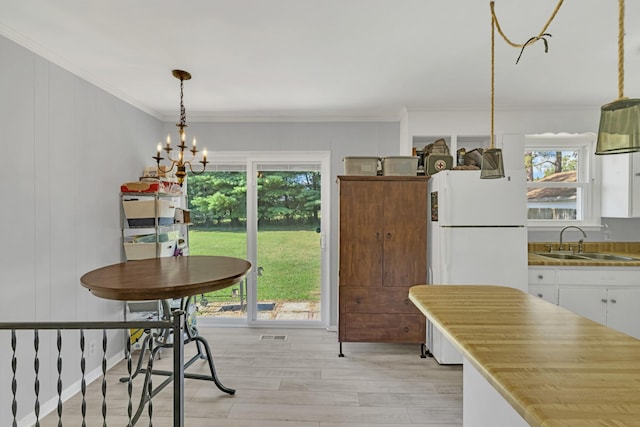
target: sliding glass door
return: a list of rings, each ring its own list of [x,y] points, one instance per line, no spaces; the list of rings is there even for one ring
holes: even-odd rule
[[[289,153],[248,155],[243,163],[226,163],[221,159],[214,169],[202,175],[189,177],[188,188],[193,225],[190,234],[190,255],[220,255],[241,257],[249,260],[254,267],[242,285],[197,297],[201,323],[234,322],[276,324],[322,324],[328,320],[328,299],[327,248],[324,243],[328,224],[324,200],[328,200],[328,155],[304,156]]]

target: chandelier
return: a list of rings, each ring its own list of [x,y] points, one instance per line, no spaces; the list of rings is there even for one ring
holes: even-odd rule
[[[172,158],[171,155],[172,148],[170,135],[167,136],[166,145],[163,147],[161,143],[158,143],[156,156],[152,158],[156,160],[159,177],[162,173],[167,173],[176,168],[175,175],[181,187],[187,175],[186,169],[187,165],[193,174],[200,174],[204,172],[208,163],[206,158],[207,154],[206,147],[203,151],[202,160],[198,162],[202,164],[202,170],[198,172],[193,170],[192,164],[198,151],[196,148],[196,138],[194,137],[192,143],[192,148],[187,150],[192,153],[190,160],[185,160],[185,149],[187,149],[185,142],[186,137],[184,128],[187,128],[186,119],[186,112],[183,100],[183,84],[184,80],[191,80],[191,73],[181,70],[172,70],[172,75],[176,78],[180,80],[180,122],[176,125],[179,129],[179,141],[177,158]],[[170,167],[161,167],[161,161],[165,159],[161,156],[163,148],[166,152],[167,160],[171,162]]]

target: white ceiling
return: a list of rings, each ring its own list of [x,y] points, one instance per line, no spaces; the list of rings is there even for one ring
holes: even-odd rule
[[[76,0],[4,0],[0,2],[0,33],[128,102],[166,121],[179,119],[179,82],[170,73],[175,67],[191,72],[193,79],[185,82],[184,97],[188,120],[396,118],[402,107],[421,109],[452,109],[489,108],[491,16],[488,0],[154,0],[120,0],[98,1]],[[510,108],[575,107],[596,108],[618,97],[617,45],[618,0],[566,0],[548,30],[549,52],[545,54],[542,41],[525,49],[519,64],[514,64],[520,52],[496,35],[496,109]],[[496,13],[505,34],[519,44],[538,34],[556,6],[558,0],[496,0]],[[640,99],[640,1],[630,0],[626,3],[625,72],[624,95]]]

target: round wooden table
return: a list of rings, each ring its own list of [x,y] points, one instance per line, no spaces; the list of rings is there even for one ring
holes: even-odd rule
[[[251,264],[245,260],[237,258],[220,256],[180,256],[130,261],[100,268],[85,274],[80,278],[81,284],[96,296],[107,299],[125,301],[157,300],[161,301],[163,317],[167,319],[173,317],[168,299],[180,299],[180,313],[188,312],[191,296],[227,288],[242,281],[251,268]],[[164,330],[147,336],[143,342],[135,373],[132,377],[122,378],[121,382],[129,381],[140,373],[145,373],[145,378],[140,402],[132,423],[137,422],[146,403],[172,381],[175,375],[173,371],[168,371],[153,369],[153,361],[161,348],[172,347],[174,338],[169,330]],[[223,392],[233,395],[235,390],[224,386],[217,377],[213,361],[213,356],[207,340],[199,334],[194,322],[190,322],[189,317],[182,314],[184,321],[184,344],[195,342],[198,352],[185,364],[181,357],[174,370],[180,373],[181,378],[178,390],[174,389],[174,394],[184,395],[182,380],[186,378],[211,381]],[[183,372],[198,359],[206,360],[210,370],[210,375]],[[152,373],[168,377],[165,381],[147,392]],[[149,353],[149,369],[142,368],[142,361],[147,349]]]
[[[80,278],[81,284],[92,292],[96,296],[107,299],[126,301],[155,300],[181,298],[218,290],[234,285],[242,281],[251,268],[251,264],[246,260],[237,258],[220,256],[179,256],[129,261],[100,268],[85,274]]]

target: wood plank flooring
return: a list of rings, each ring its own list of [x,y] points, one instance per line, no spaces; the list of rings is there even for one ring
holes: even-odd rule
[[[232,396],[220,392],[212,382],[185,379],[185,427],[289,427],[462,426],[462,369],[458,366],[439,366],[433,358],[420,359],[418,345],[343,343],[344,358],[338,357],[337,333],[318,329],[275,329],[232,327],[199,327],[200,333],[208,339],[212,348],[218,375],[223,384],[238,391]],[[107,425],[125,426],[127,422],[127,385],[117,380],[126,373],[126,364],[122,362],[109,371],[107,379]],[[170,385],[153,399],[153,427],[172,426],[172,393]],[[87,411],[87,426],[102,426],[100,378],[88,386]],[[63,418],[64,425],[81,425],[79,395],[64,403]],[[187,372],[207,373],[206,361],[197,361]],[[57,426],[57,414],[51,414],[41,421],[42,427]],[[137,426],[150,426],[146,407]],[[168,350],[158,364],[168,366],[172,361]],[[285,335],[285,340],[259,339],[264,335]],[[132,394],[139,399],[140,377]],[[186,350],[188,355],[194,352],[189,344]],[[154,376],[154,382],[159,383],[162,377]]]

